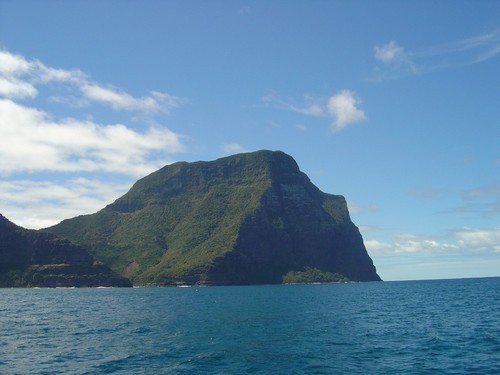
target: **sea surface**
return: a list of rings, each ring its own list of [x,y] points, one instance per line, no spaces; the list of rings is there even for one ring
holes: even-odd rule
[[[0,374],[298,374],[500,374],[500,278],[309,285],[279,285],[223,287],[99,289],[0,289]]]

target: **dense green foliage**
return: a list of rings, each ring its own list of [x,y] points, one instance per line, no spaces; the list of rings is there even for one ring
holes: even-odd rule
[[[206,269],[214,258],[233,249],[241,222],[258,204],[263,193],[271,184],[270,153],[263,152],[255,155],[244,154],[218,160],[214,162],[178,163],[167,166],[137,182],[127,194],[97,213],[64,221],[49,230],[76,243],[86,245],[96,257],[120,273],[131,278],[137,283],[173,283],[180,278],[188,276],[194,270]]]
[[[291,271],[283,276],[283,283],[291,284],[300,283],[322,283],[345,282],[349,282],[350,280],[344,276],[340,274],[326,271],[322,271],[316,268],[309,267],[305,267],[304,271]]]
[[[378,278],[364,247],[358,231],[353,229],[344,197],[322,193],[299,169],[293,158],[281,152],[260,151],[236,155],[209,162],[181,162],[166,166],[136,182],[129,192],[97,213],[66,220],[46,230],[79,245],[85,246],[93,256],[138,285],[214,284],[277,283],[288,271],[306,266],[316,266],[324,260],[328,263],[327,270],[336,272],[343,269],[352,268],[355,276],[362,280],[367,268],[366,279]],[[353,266],[361,258],[361,267]]]

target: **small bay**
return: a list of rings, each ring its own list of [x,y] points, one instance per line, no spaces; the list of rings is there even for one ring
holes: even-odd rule
[[[0,289],[0,374],[11,374],[293,374],[483,374],[500,373],[500,278],[307,285],[278,285],[174,288]]]

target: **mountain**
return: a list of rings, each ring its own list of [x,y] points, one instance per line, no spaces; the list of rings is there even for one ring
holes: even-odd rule
[[[94,261],[93,257],[81,247],[73,245],[66,240],[61,240],[54,235],[25,229],[16,225],[0,214],[0,287],[66,287],[131,286],[130,282],[124,278],[113,274],[107,266]]]
[[[129,192],[97,213],[66,220],[45,230],[89,249],[93,256],[138,285],[164,285],[193,284],[216,285],[276,283],[293,280],[298,274],[301,281],[310,274],[315,278],[332,280],[332,274],[342,280],[365,281],[380,280],[365,248],[359,231],[350,218],[344,197],[321,192],[299,168],[292,157],[282,152],[267,150],[231,156],[208,162],[180,162],[166,166],[136,182]]]

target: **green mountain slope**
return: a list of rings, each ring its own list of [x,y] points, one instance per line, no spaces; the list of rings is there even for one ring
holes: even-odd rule
[[[302,271],[307,267],[341,274],[352,280],[380,280],[365,249],[358,229],[351,223],[344,198],[320,192],[299,169],[293,158],[281,152],[260,151],[236,155],[209,162],[177,163],[165,167],[136,182],[129,192],[97,213],[66,220],[47,230],[88,248],[96,258],[108,265],[115,271],[129,278],[136,284],[174,285],[178,283],[197,284],[234,284],[279,283],[289,271]]]

